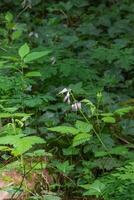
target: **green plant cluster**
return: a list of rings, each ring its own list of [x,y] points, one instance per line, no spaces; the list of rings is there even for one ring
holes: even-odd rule
[[[5,188],[0,188],[0,192],[4,190],[8,191],[12,199],[17,195],[19,199],[26,192],[26,199],[58,200],[62,199],[93,198],[107,200],[134,200],[134,194],[134,106],[134,42],[133,38],[134,26],[134,4],[133,0],[53,0],[23,0],[13,1],[9,0],[5,0],[0,2],[0,82],[0,169],[1,173],[7,171],[16,170],[21,173],[22,179],[19,185],[12,185]],[[28,186],[28,179],[34,172],[38,177],[35,182],[34,188]],[[6,181],[9,182],[9,177],[5,177]]]

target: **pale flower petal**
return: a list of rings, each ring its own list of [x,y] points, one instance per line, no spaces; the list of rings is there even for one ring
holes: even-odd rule
[[[58,93],[60,94],[64,94],[65,93],[69,91],[67,90],[69,89],[65,88],[60,92]]]
[[[75,112],[81,109],[81,102],[77,102],[73,104],[72,103],[72,107],[71,105],[73,111],[75,111]]]

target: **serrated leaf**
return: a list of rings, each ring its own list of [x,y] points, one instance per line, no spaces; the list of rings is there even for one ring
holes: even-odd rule
[[[75,128],[67,126],[56,126],[58,127],[48,128],[48,130],[60,133],[65,134],[73,134],[73,135],[78,133],[78,130]]]
[[[29,77],[41,77],[41,73],[38,71],[32,71],[30,72],[29,72],[24,76]]]
[[[114,113],[119,115],[122,116],[125,114],[129,113],[130,111],[134,110],[134,106],[127,106],[129,107],[124,107],[116,110]]]
[[[12,13],[8,12],[7,12],[5,16],[5,20],[6,19],[8,23],[12,21],[13,20],[13,16]]]
[[[1,137],[0,138],[0,144],[4,145],[8,144],[7,145],[9,144],[12,145],[16,144],[16,143],[20,138],[21,137],[24,135],[20,134],[18,135],[9,135]]]
[[[73,138],[73,144],[72,144],[74,147],[80,145],[80,144],[84,144],[86,142],[90,140],[91,136],[91,134],[85,133],[81,133],[77,135]]]
[[[103,117],[102,120],[106,123],[115,123],[116,121],[114,117],[108,116],[107,117]]]
[[[31,149],[33,145],[38,144],[40,144],[45,143],[44,139],[41,138],[36,136],[32,136],[24,137],[23,133],[18,135],[12,135],[0,137],[0,144],[3,145],[13,145],[14,148],[12,149],[12,153],[15,157],[16,156],[20,155],[26,152],[30,149]]]
[[[59,171],[60,172],[65,174],[69,174],[74,168],[74,165],[70,165],[68,160],[64,162],[62,162],[62,163],[58,161],[54,163],[56,164],[55,165]]]
[[[101,151],[95,152],[95,157],[101,157],[106,156],[110,154],[111,155],[122,155],[122,156],[128,153],[128,149],[126,147],[122,146],[116,146],[118,147],[113,147],[113,148],[106,152],[107,151]]]
[[[91,131],[93,127],[92,124],[78,120],[78,122],[77,120],[75,126],[79,131],[80,132],[85,132],[86,133]]]
[[[0,118],[7,118],[20,117],[30,117],[31,115],[32,114],[20,113],[0,113]]]
[[[13,155],[17,156],[20,155],[24,154],[26,152],[31,149],[33,145],[38,144],[42,144],[46,142],[41,138],[36,136],[27,136],[29,137],[24,137],[17,141],[16,142],[14,145],[15,149],[12,151]]]
[[[27,43],[25,43],[25,44],[21,46],[18,53],[19,53],[19,55],[21,58],[22,60],[30,51],[30,49]]]
[[[78,155],[79,153],[79,149],[71,146],[67,148],[64,148],[63,151],[63,155],[67,156],[74,155]]]
[[[33,52],[29,54],[24,58],[24,62],[27,63],[31,62],[40,58],[46,56],[50,53],[52,52],[49,50],[45,50],[47,51]]]
[[[85,196],[89,195],[90,196],[96,195],[94,196],[99,197],[103,192],[105,188],[105,184],[102,183],[98,180],[96,180],[93,184],[89,184],[81,186],[82,187],[88,191],[84,193]]]

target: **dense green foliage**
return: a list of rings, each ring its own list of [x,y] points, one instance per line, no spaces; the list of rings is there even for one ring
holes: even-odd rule
[[[134,144],[134,44],[133,36],[134,30],[134,4],[133,0],[63,0],[47,0],[17,1],[5,0],[0,2],[0,21],[1,25],[0,30],[0,147],[0,156],[1,161],[0,168],[1,173],[14,170],[21,174],[23,180],[18,184],[9,185],[5,188],[0,188],[9,192],[12,200],[15,195],[20,195],[26,193],[25,199],[53,200],[68,199],[80,197],[92,199],[93,198],[107,200],[134,200],[134,158],[133,154]],[[34,189],[28,185],[27,181],[33,174],[37,174]],[[5,180],[10,183],[9,177],[4,176]]]

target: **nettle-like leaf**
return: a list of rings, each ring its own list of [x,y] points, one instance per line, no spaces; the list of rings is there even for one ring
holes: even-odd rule
[[[66,161],[62,163],[58,161],[57,162],[56,160],[55,165],[59,172],[67,175],[68,174],[74,169],[74,165],[70,165],[69,162],[70,161]]]
[[[21,113],[0,113],[0,118],[15,118],[19,117],[17,118],[26,117],[27,118],[31,116],[31,114]]]
[[[94,160],[93,165],[96,169],[96,167],[102,170],[107,169],[105,170],[109,171],[113,169],[121,166],[121,164],[120,160],[119,160],[115,158],[110,158],[108,154],[108,157],[103,157],[102,159],[102,157],[98,159]]]
[[[116,122],[115,118],[111,116],[106,116],[108,117],[103,117],[102,120],[103,121],[106,123],[115,123]]]
[[[122,116],[128,113],[129,113],[129,112],[134,110],[134,106],[127,106],[129,107],[125,107],[115,110],[115,112],[114,113],[119,115]]]
[[[33,52],[29,54],[24,58],[24,62],[27,63],[31,62],[38,59],[43,57],[46,56],[52,52],[49,50],[44,50],[46,51],[34,52]]]
[[[26,42],[23,46],[21,46],[18,53],[19,53],[19,55],[21,58],[22,60],[30,51],[30,49],[28,45],[27,44]]]
[[[74,127],[64,126],[59,126],[51,128],[48,128],[48,130],[61,133],[64,134],[70,134],[75,135],[81,133],[87,133],[91,131],[93,127],[92,124],[78,120],[77,120],[75,125],[75,129]]]
[[[57,132],[63,134],[69,134],[74,135],[78,133],[79,132],[76,128],[67,126],[56,126],[58,127],[48,128],[48,130],[55,132]]]
[[[31,71],[27,73],[24,75],[27,77],[41,77],[41,73],[38,71]]]
[[[80,148],[74,148],[76,147],[69,146],[68,148],[64,148],[63,151],[63,155],[67,156],[74,155],[78,155],[80,150],[78,149]]]
[[[7,12],[5,16],[6,21],[9,23],[13,20],[13,16],[12,13],[8,12]]]
[[[41,138],[36,136],[27,136],[29,137],[24,137],[19,140],[18,140],[14,146],[15,147],[13,151],[12,150],[13,155],[18,156],[16,155],[21,155],[23,154],[32,148],[33,145],[38,144],[42,144],[46,142]]]
[[[86,133],[91,131],[93,127],[92,124],[78,120],[77,119],[75,126],[78,130],[78,131],[83,133],[84,131]]]
[[[74,147],[80,145],[80,144],[84,144],[86,142],[90,140],[92,135],[87,133],[80,133],[76,135],[73,139],[73,143],[72,144]]]
[[[37,96],[28,96],[28,97],[24,99],[24,105],[27,106],[31,108],[35,107],[39,107],[43,102],[43,100],[39,95]]]
[[[102,195],[105,188],[106,187],[104,183],[103,183],[98,180],[95,181],[91,184],[81,185],[81,187],[85,189],[86,190],[88,190],[82,195],[87,196],[96,196],[97,198],[101,196]]]
[[[69,85],[69,87],[76,95],[85,94],[85,90],[81,87],[83,86],[82,83],[83,82],[78,82],[77,84],[73,84]]]
[[[32,148],[32,146],[36,144],[41,144],[46,142],[41,138],[36,136],[30,136],[24,137],[24,135],[23,134],[19,134],[17,135],[12,135],[0,137],[0,144],[3,145],[11,145],[13,146],[12,151],[11,151],[14,156],[22,155],[23,154]]]
[[[95,152],[95,157],[99,157],[108,156],[109,154],[112,155],[118,155],[123,156],[127,154],[128,154],[128,149],[126,147],[122,146],[116,146],[118,147],[113,147],[113,148],[106,152],[107,151],[101,151]]]

